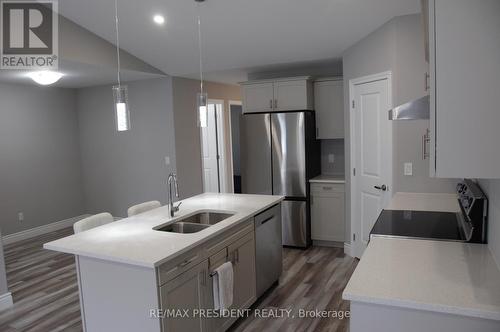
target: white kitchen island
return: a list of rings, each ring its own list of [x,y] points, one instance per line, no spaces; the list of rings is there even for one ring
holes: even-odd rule
[[[254,216],[273,207],[278,212],[282,196],[219,194],[202,194],[182,201],[181,210],[172,219],[166,206],[45,244],[44,248],[76,255],[77,268],[84,329],[89,332],[98,331],[206,331],[224,330],[236,319],[232,318],[207,319],[193,314],[193,310],[213,308],[211,270],[229,259],[234,263],[234,309],[247,308],[256,300],[255,277],[255,235]],[[184,234],[157,230],[201,212],[226,213],[231,216],[196,233]],[[190,309],[188,317],[162,318],[168,309]]]

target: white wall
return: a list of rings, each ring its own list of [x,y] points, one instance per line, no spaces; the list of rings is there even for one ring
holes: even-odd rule
[[[500,180],[497,179],[493,180],[479,180],[479,184],[487,196],[489,203],[489,207],[488,214],[489,212],[488,223],[488,246],[495,259],[498,266],[500,269]]]
[[[425,62],[424,51],[423,31],[420,14],[396,17],[345,51],[343,58],[343,69],[345,96],[345,155],[346,173],[350,172],[350,136],[349,123],[350,119],[349,104],[349,80],[386,71],[392,71],[393,101],[395,106],[424,95],[424,76],[428,67]],[[393,192],[401,191],[418,192],[453,192],[457,180],[429,178],[429,160],[422,160],[421,151],[421,138],[429,124],[429,120],[415,120],[417,121],[393,122]],[[347,178],[346,195],[346,239],[350,239],[350,184]],[[408,177],[402,175],[404,162],[412,162],[414,176]]]
[[[70,89],[8,84],[0,84],[0,226],[4,235],[10,234],[83,214],[84,213],[83,194],[80,161],[80,149],[78,139],[78,128],[75,91]],[[18,212],[24,212],[24,222],[18,222]]]
[[[78,90],[77,99],[86,212],[93,213],[107,211],[116,216],[125,217],[128,206],[150,200],[160,200],[164,205],[167,200],[167,191],[166,180],[169,172],[175,170],[176,161],[175,152],[175,141],[172,100],[172,81],[170,77],[138,81],[128,83],[131,118],[131,131],[116,132],[112,92],[111,86],[92,87]],[[165,166],[165,156],[170,157],[170,167]]]
[[[344,139],[327,139],[325,140],[321,140],[321,174],[340,175],[345,175],[345,162]],[[334,162],[330,163],[328,159],[329,154],[334,154]]]

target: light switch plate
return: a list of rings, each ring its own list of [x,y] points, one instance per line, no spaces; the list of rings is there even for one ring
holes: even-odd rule
[[[404,163],[404,175],[407,176],[412,176],[413,174],[412,167],[412,163]]]
[[[335,155],[333,154],[328,154],[328,162],[330,163],[334,163],[335,159]]]
[[[164,158],[166,166],[169,166],[170,164],[170,157],[169,156],[165,156],[165,158]]]

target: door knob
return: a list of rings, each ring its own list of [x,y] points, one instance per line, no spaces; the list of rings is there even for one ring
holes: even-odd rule
[[[380,190],[385,191],[387,190],[387,186],[384,184],[380,186],[374,186],[374,188]]]

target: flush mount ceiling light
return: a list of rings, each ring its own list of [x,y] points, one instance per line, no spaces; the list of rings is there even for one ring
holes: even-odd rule
[[[161,25],[163,25],[165,23],[165,19],[164,16],[160,15],[161,14],[157,14],[153,16],[153,20],[156,24]]]
[[[197,24],[198,30],[198,37],[199,59],[200,83],[200,91],[197,95],[196,101],[197,103],[197,116],[198,120],[197,122],[199,127],[207,127],[208,111],[207,107],[208,101],[208,95],[204,92],[203,87],[203,78],[202,55],[202,48],[201,25],[201,3],[206,0],[194,0],[197,2],[198,8]]]
[[[115,114],[115,118],[116,130],[120,132],[130,130],[130,114],[128,104],[128,90],[126,85],[121,85],[121,75],[120,71],[121,67],[120,58],[119,33],[118,6],[117,0],[115,0],[115,18],[116,40],[117,62],[117,80],[118,85],[114,86],[113,87],[114,106]]]
[[[50,85],[58,81],[63,75],[62,73],[51,71],[38,71],[36,72],[32,72],[27,74],[27,76],[31,78],[32,80],[38,84],[43,85]]]

